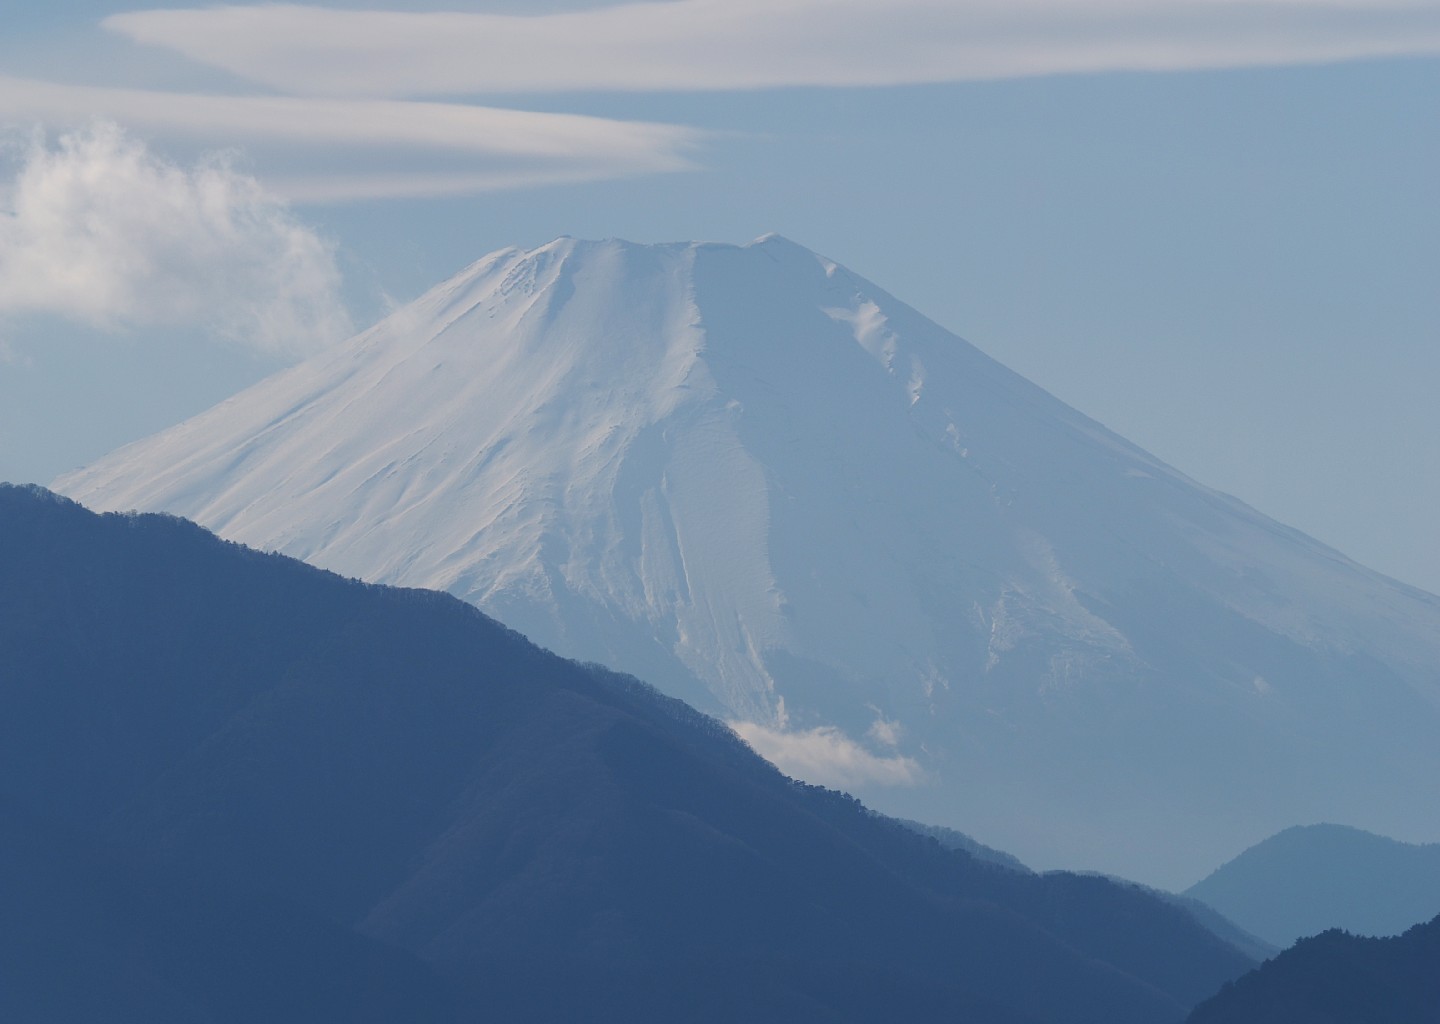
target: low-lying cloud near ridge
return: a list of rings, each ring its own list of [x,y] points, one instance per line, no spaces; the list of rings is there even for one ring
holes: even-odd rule
[[[291,5],[238,6],[129,12],[106,18],[105,27],[139,43],[158,46],[272,87],[297,93],[339,96],[405,96],[588,90],[716,90],[795,86],[874,86],[1123,70],[1161,71],[1324,62],[1373,57],[1440,53],[1440,5],[1430,0],[669,0],[536,15],[345,10]]]
[[[813,783],[844,789],[860,786],[911,786],[924,782],[924,772],[915,760],[902,756],[877,756],[833,726],[794,731],[778,729],[752,722],[732,721],[728,725],[753,749],[788,775]]]
[[[331,245],[293,217],[286,205],[221,157],[208,157],[187,168],[160,158],[112,123],[99,122],[61,136],[54,145],[38,133],[22,149],[17,173],[0,188],[0,315],[45,312],[106,329],[175,327],[195,329],[264,351],[297,356],[349,335],[354,330],[340,297],[341,278]]]

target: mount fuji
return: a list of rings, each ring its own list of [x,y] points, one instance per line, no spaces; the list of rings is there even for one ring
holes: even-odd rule
[[[532,251],[496,251],[364,333],[175,426],[56,481],[55,488],[97,509],[162,510],[189,517],[224,536],[367,580],[449,590],[559,653],[630,672],[721,717],[789,773],[851,790],[885,811],[965,830],[1041,866],[1091,867],[1173,887],[1191,881],[1232,851],[1299,821],[1332,820],[1421,841],[1440,837],[1440,599],[1382,576],[1192,480],[1062,403],[864,279],[792,242],[771,235],[745,245],[557,241]]]

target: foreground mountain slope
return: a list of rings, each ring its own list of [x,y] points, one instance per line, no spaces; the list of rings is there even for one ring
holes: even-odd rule
[[[361,336],[56,483],[93,508],[164,510],[188,516],[228,537],[362,578],[451,591],[560,653],[625,670],[731,720],[757,748],[798,774],[855,788],[892,813],[967,830],[1033,864],[1087,866],[1172,887],[1197,876],[1248,840],[1304,818],[1349,820],[1394,835],[1418,826],[1440,835],[1440,752],[1440,599],[1401,586],[1181,475],[984,356],[874,285],[795,244],[771,236],[746,246],[559,241],[536,250],[495,252]]]
[[[1323,824],[1289,828],[1244,851],[1186,891],[1186,895],[1208,904],[1239,925],[1283,948],[1299,938],[1336,928],[1366,936],[1396,935],[1440,912],[1440,844],[1408,844],[1340,825]]]
[[[108,1024],[315,1024],[334,1020],[368,1024],[450,1020],[456,1005],[448,986],[410,954],[366,938],[292,902],[227,892],[206,877],[144,862],[107,843],[81,838],[0,796],[0,1019],[16,1022],[104,1021]]]
[[[217,540],[191,524],[163,516],[100,516],[40,490],[0,487],[0,797],[58,834],[111,850],[212,900],[217,937],[237,927],[229,905],[292,907],[291,916],[354,932],[355,949],[322,935],[307,961],[327,950],[337,978],[377,943],[393,948],[399,987],[407,952],[454,985],[447,994],[410,979],[439,1009],[451,995],[460,1012],[520,1021],[673,1019],[874,1021],[945,1016],[985,1022],[1171,1022],[1251,962],[1166,903],[1096,878],[1028,875],[985,864],[870,812],[849,797],[789,781],[718,724],[628,678],[561,660],[444,594],[376,588]],[[115,962],[126,947],[101,914],[78,914],[72,948],[100,947],[97,965]],[[225,973],[210,957],[203,933],[188,969],[207,977]],[[6,947],[25,943],[24,920],[0,916]],[[22,875],[6,875],[6,899],[24,899]],[[351,1019],[321,1006],[314,1021]],[[184,976],[186,992],[215,992]],[[293,1000],[268,1019],[293,1017]],[[248,961],[265,984],[264,959]]]
[[[1337,929],[1307,938],[1224,989],[1193,1012],[1188,1024],[1437,1024],[1440,1020],[1440,922],[1440,917],[1414,926],[1399,937],[1381,938],[1353,936]]]

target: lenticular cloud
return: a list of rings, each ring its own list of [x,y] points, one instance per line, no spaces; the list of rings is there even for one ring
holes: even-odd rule
[[[0,314],[49,313],[104,328],[189,327],[263,351],[301,354],[348,335],[353,328],[339,296],[341,280],[331,245],[297,220],[283,203],[223,156],[208,156],[189,168],[166,160],[111,122],[98,122],[52,141],[38,134],[21,149],[18,169],[5,187],[7,215],[0,223]]]
[[[109,16],[102,25],[136,42],[166,48],[256,82],[301,94],[339,96],[439,96],[483,92],[562,92],[578,90],[697,90],[914,84],[1081,73],[1270,66],[1440,53],[1440,11],[1433,4],[1401,0],[947,0],[672,0],[662,3],[609,3],[580,10],[523,15],[451,11],[340,10],[325,6],[274,4],[132,11]]]

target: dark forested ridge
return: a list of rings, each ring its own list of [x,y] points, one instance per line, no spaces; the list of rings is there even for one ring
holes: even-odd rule
[[[959,831],[942,826],[931,825],[906,819],[895,819],[920,834],[931,837],[948,849],[964,851],[977,859],[1021,872],[1028,873],[1031,869],[1013,855],[990,847]]]
[[[1225,988],[1194,1011],[1188,1024],[1437,1024],[1440,1020],[1440,922],[1440,917],[1413,927],[1399,937],[1379,938],[1356,936],[1334,929],[1306,939]]]
[[[0,892],[0,1018],[18,1020],[74,1019],[66,999],[106,1007],[106,1020],[142,1022],[563,1020],[886,1021],[901,1019],[1169,1024],[1251,963],[1175,907],[1097,877],[1022,874],[985,864],[868,811],[847,796],[788,781],[716,723],[628,678],[551,656],[467,605],[439,594],[372,587],[220,541],[187,522],[160,516],[97,515],[37,488],[0,488]]]

